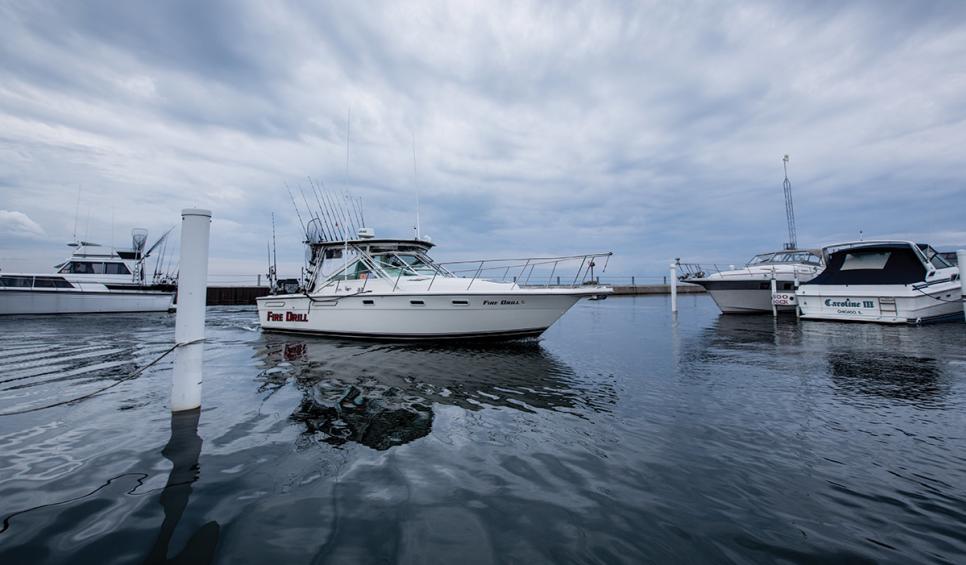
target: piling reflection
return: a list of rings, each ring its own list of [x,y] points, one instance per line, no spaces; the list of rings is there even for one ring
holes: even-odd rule
[[[258,353],[264,363],[261,390],[270,392],[292,382],[304,396],[291,418],[305,425],[305,435],[336,445],[352,441],[381,451],[428,435],[432,429],[434,404],[452,405],[468,410],[496,407],[532,412],[543,410],[568,411],[580,417],[585,410],[605,411],[614,401],[614,390],[608,385],[599,383],[593,388],[580,384],[572,369],[547,352],[536,341],[493,344],[379,344],[294,337],[267,333],[260,344]]]
[[[192,535],[180,553],[168,560],[168,551],[172,537],[189,501],[192,490],[192,485],[199,477],[200,470],[198,462],[202,446],[202,440],[197,432],[201,409],[173,413],[171,419],[171,436],[161,454],[174,465],[159,500],[165,513],[160,533],[144,563],[208,563],[212,562],[218,542],[220,530],[218,523],[213,521],[206,523]]]

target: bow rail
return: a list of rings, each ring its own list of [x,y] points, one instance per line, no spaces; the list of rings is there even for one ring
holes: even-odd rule
[[[435,263],[454,276],[464,278],[472,272],[467,288],[468,291],[476,280],[485,280],[497,282],[507,282],[511,280],[521,286],[538,286],[568,288],[598,283],[594,271],[598,260],[603,258],[605,262],[599,274],[605,273],[612,252],[603,252],[569,256],[489,259],[440,262]],[[575,264],[577,268],[571,279],[570,275]]]

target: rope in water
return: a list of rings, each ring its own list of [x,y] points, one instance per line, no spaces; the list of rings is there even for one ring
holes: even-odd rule
[[[165,351],[150,362],[132,373],[118,380],[107,386],[81,396],[47,405],[0,413],[0,417],[18,415],[34,412],[85,400],[119,385],[124,382],[131,380],[142,374],[144,371],[157,363],[180,346],[177,343]]]

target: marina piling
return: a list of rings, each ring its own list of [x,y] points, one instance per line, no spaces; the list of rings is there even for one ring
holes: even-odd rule
[[[677,265],[679,260],[676,260],[671,263],[669,269],[671,305],[671,309],[672,313],[676,313],[678,309],[677,308]]]
[[[178,285],[178,300],[175,329],[176,349],[170,401],[171,412],[176,412],[200,408],[201,401],[203,342],[205,335],[206,282],[207,278],[211,215],[211,211],[198,209],[183,209],[182,214],[182,225]]]
[[[962,283],[964,269],[964,265],[966,265],[966,250],[962,249],[957,251],[957,262],[959,267],[960,273],[960,280]],[[964,316],[966,316],[966,293],[964,293],[962,299],[963,304]]]
[[[773,316],[777,316],[777,306],[775,303],[775,295],[777,291],[777,283],[773,271],[770,283],[772,301],[771,299],[772,306],[772,310]]]

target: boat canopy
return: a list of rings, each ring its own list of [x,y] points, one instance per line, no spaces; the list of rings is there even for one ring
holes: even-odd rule
[[[369,238],[367,239],[362,239],[343,241],[307,242],[305,243],[315,248],[319,248],[330,250],[342,249],[345,247],[362,249],[370,253],[398,251],[427,251],[435,245],[431,242],[423,240],[389,239],[381,239]]]
[[[848,246],[832,251],[828,255],[826,269],[805,285],[904,285],[925,281],[927,269],[916,249],[910,243],[896,242],[885,242],[858,246]]]

